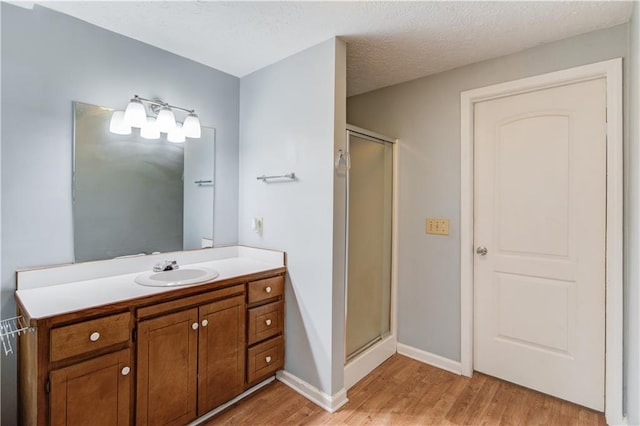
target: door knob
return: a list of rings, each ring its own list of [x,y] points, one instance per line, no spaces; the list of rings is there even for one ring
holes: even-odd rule
[[[477,254],[481,256],[484,256],[488,253],[488,249],[487,248],[483,246],[479,246],[476,251]]]

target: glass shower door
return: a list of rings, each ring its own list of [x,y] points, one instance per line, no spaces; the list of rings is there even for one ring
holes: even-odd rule
[[[348,180],[347,302],[346,325],[346,349],[347,361],[356,356],[382,339],[390,333],[391,275],[391,265],[393,154],[392,144],[349,132],[349,147],[350,165]]]

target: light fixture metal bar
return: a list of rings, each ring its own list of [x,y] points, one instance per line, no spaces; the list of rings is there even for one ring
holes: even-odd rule
[[[168,107],[172,109],[176,109],[184,111],[188,113],[193,113],[196,111],[193,109],[188,109],[166,103],[161,102],[141,97],[137,95],[134,95],[134,98],[138,100],[146,102],[151,104],[156,105],[163,107]]]

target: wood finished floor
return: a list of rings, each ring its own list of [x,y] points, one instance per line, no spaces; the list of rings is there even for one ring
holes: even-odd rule
[[[476,372],[471,380],[396,354],[353,387],[348,393],[349,402],[335,413],[330,414],[304,398],[277,380],[208,421],[207,426],[220,425],[606,425],[603,414]]]

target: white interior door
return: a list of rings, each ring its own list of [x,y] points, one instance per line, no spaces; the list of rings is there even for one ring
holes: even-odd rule
[[[474,366],[476,370],[598,410],[604,411],[605,322],[606,120],[606,80],[603,78],[475,103],[474,114],[474,242],[476,250],[474,265]]]

